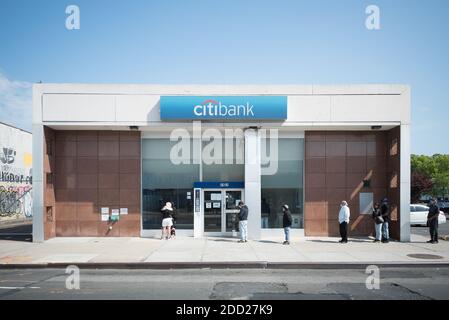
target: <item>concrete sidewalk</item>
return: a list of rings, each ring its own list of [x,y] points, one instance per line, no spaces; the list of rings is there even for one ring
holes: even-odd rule
[[[252,267],[256,268],[307,267],[351,267],[371,264],[382,265],[449,265],[449,241],[440,240],[439,244],[434,245],[426,243],[427,238],[413,234],[411,243],[390,242],[389,244],[373,243],[371,239],[350,239],[349,244],[339,244],[337,238],[306,237],[295,240],[288,246],[282,245],[282,237],[244,243],[237,243],[237,239],[225,238],[212,238],[196,239],[188,237],[179,237],[175,239],[165,240],[146,238],[55,238],[42,243],[36,243],[0,240],[0,268],[27,267],[61,267],[72,264],[88,268],[199,268],[204,267],[229,268]]]

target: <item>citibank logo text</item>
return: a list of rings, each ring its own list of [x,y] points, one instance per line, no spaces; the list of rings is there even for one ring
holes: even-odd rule
[[[216,101],[217,100],[206,100],[202,104],[194,106],[194,114],[199,117],[208,117],[206,116],[215,117],[231,118],[234,117],[254,117],[253,105],[249,101],[245,104],[237,105],[226,105]]]

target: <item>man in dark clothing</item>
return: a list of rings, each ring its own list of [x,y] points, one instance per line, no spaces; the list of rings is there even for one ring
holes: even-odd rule
[[[248,213],[249,211],[247,206],[241,201],[240,201],[238,207],[239,205],[240,210],[238,215],[239,221],[239,225],[240,235],[241,239],[237,242],[244,243],[242,242],[247,242],[247,225]]]
[[[427,241],[427,243],[431,243],[434,244],[438,243],[438,227],[439,207],[438,207],[435,199],[431,199],[429,203],[429,212],[427,218],[427,224],[429,227],[429,229],[431,240]]]
[[[282,206],[283,214],[283,225],[285,237],[285,241],[282,243],[285,245],[289,245],[290,243],[290,228],[292,224],[292,218],[288,205],[286,205],[286,204]]]
[[[388,243],[389,241],[389,225],[391,220],[390,217],[390,207],[387,198],[384,198],[381,205],[380,212],[381,210],[381,215],[383,219],[382,230],[382,243]]]

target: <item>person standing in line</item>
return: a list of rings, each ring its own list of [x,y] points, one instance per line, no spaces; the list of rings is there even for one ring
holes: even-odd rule
[[[382,243],[389,243],[389,234],[390,214],[390,206],[387,198],[383,198],[380,210],[381,212],[381,216],[383,220],[382,227]]]
[[[290,230],[292,223],[292,217],[289,208],[287,204],[286,204],[282,206],[283,214],[283,225],[285,237],[285,241],[282,243],[285,245],[289,245],[290,243]]]
[[[429,210],[427,218],[427,225],[429,228],[430,235],[431,239],[426,243],[430,243],[434,244],[438,243],[438,227],[439,221],[438,223],[439,211],[440,211],[436,201],[433,197],[429,202]]]
[[[245,205],[243,201],[240,201],[238,205],[240,209],[238,216],[239,220],[239,225],[240,235],[241,239],[237,242],[242,243],[247,242],[247,220],[249,211],[247,206]]]
[[[350,210],[346,201],[342,201],[340,206],[339,217],[338,216],[339,223],[339,227],[341,238],[340,243],[348,243],[348,227],[350,216]]]
[[[162,227],[163,231],[162,235],[162,239],[165,237],[166,240],[170,239],[171,235],[171,228],[173,225],[173,219],[174,211],[171,202],[166,202],[165,206],[161,209],[162,219]]]
[[[375,238],[374,243],[377,243],[381,241],[382,233],[383,218],[382,217],[379,203],[375,203],[373,208],[372,217],[374,221],[375,225]]]

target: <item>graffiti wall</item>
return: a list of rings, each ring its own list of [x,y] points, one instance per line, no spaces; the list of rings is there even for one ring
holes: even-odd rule
[[[31,133],[0,123],[0,223],[7,220],[22,219],[28,219],[32,218],[32,137]]]

